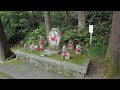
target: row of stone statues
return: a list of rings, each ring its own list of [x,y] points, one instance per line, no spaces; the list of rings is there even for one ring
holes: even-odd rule
[[[72,39],[71,41],[70,39],[67,46],[63,45],[62,50],[60,47],[60,42],[62,35],[59,29],[55,28],[52,28],[50,32],[48,38],[49,36],[49,46],[51,46],[47,49],[44,49],[44,43],[45,41],[43,36],[41,34],[39,42],[39,47],[36,45],[32,44],[30,47],[30,51],[37,50],[43,51],[43,49],[45,53],[41,56],[49,56],[59,52],[63,52],[61,53],[62,59],[70,59],[70,53],[68,52],[68,48],[70,50],[74,50],[74,47]],[[76,44],[75,53],[77,54],[81,54],[81,47],[79,43],[77,46]],[[26,45],[23,46],[26,47]]]
[[[72,48],[74,48],[73,44],[69,43],[68,46],[68,48],[64,45],[62,48],[62,54],[61,52],[62,59],[70,59],[70,54],[68,50],[68,49],[72,50],[75,50]],[[75,53],[77,54],[81,54],[81,47],[78,43],[78,45],[76,45]]]

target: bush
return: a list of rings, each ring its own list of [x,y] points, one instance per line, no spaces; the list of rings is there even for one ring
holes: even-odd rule
[[[45,26],[44,24],[41,24],[38,29],[33,30],[35,31],[30,31],[29,34],[28,33],[24,40],[24,42],[28,45],[34,44],[39,45],[40,34],[41,35],[43,35],[46,40]]]
[[[31,14],[30,12],[24,11],[7,11],[5,12],[1,12],[0,14],[3,24],[5,33],[7,37],[8,42],[9,44],[13,44],[17,43],[23,39],[24,39],[24,38],[29,31],[33,31],[36,27],[37,29],[40,23],[40,18],[42,21],[42,15],[39,19],[38,16],[42,14],[38,14],[36,11],[35,14]]]

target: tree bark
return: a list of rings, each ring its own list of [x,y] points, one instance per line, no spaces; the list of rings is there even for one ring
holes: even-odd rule
[[[0,61],[4,61],[4,60],[12,55],[12,53],[7,43],[7,40],[4,32],[2,22],[0,18]]]
[[[86,25],[86,20],[85,22],[86,18],[86,15],[84,11],[77,11],[78,13],[78,29],[85,29]]]
[[[66,13],[68,20],[71,25],[73,25],[73,19],[71,15],[71,12],[70,11],[66,11]]]
[[[113,74],[113,71],[115,73],[119,71],[120,69],[120,11],[114,11],[113,14],[113,18],[111,32],[110,36],[109,41],[108,47],[106,55],[106,60],[109,60],[107,61],[111,63],[111,66],[107,67],[110,69],[106,70],[110,72]]]
[[[49,37],[48,36],[51,29],[51,20],[50,15],[50,11],[44,11],[45,24],[46,28],[46,36],[48,41],[49,41]]]

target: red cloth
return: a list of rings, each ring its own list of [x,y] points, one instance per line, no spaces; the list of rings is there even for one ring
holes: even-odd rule
[[[38,43],[41,45],[43,45],[43,41],[42,40]]]
[[[55,41],[56,39],[55,35],[54,37],[53,35],[51,38],[51,41]]]
[[[66,50],[63,51],[64,55],[68,54],[67,53]]]
[[[44,48],[40,48],[40,51],[44,50],[42,49]]]
[[[32,48],[34,48],[34,45],[32,45]]]
[[[68,55],[67,53],[66,57],[70,56]]]
[[[80,52],[80,49],[76,49],[76,52]]]
[[[69,44],[68,47],[71,48],[72,48],[72,44]]]
[[[38,49],[38,47],[36,47],[33,49],[37,51]]]

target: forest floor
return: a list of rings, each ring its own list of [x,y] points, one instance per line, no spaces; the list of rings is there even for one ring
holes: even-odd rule
[[[31,65],[26,65],[26,64],[16,60],[9,60],[11,61],[7,61],[1,65],[0,66],[0,71],[4,73],[6,73],[9,75],[6,75],[6,77],[9,76],[8,78],[11,76],[19,79],[20,78],[26,78],[41,79],[70,79],[62,75],[58,75],[49,71],[49,72],[45,70],[35,67]],[[87,74],[86,74],[84,79],[105,79],[105,71],[106,69],[103,63],[103,60],[102,59],[98,59],[98,60],[90,62]],[[13,48],[10,50],[15,51],[21,49],[19,48]],[[27,69],[25,69],[21,68],[23,67]],[[35,76],[36,76],[37,77],[32,77]],[[12,67],[10,66],[13,65]],[[41,72],[38,72],[39,71]],[[34,74],[35,72],[35,75]]]
[[[105,79],[106,78],[105,75],[106,69],[103,63],[103,60],[99,60],[101,59],[94,61],[96,62],[91,62],[89,66],[87,76],[86,74],[85,79]]]

